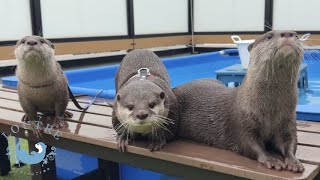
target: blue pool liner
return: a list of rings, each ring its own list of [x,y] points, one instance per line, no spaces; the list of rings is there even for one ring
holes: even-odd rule
[[[183,179],[166,175],[164,174],[159,173],[146,170],[130,166],[124,164],[120,164],[120,179],[123,180],[183,180]]]
[[[73,179],[84,174],[94,170],[98,168],[98,163],[97,158],[90,156],[65,150],[60,148],[56,148],[56,157],[55,155],[56,168],[57,178],[60,180],[66,180]]]

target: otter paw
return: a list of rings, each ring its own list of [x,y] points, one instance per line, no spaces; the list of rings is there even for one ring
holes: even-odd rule
[[[64,126],[64,120],[60,118],[55,118],[54,122],[53,122],[52,126],[57,129],[65,127]]]
[[[148,150],[151,152],[160,150],[166,145],[166,141],[161,141],[163,142],[152,143],[148,146]]]
[[[34,121],[30,121],[30,123],[33,133],[34,136],[38,138],[42,137],[42,132],[43,128],[40,124],[40,122],[38,126]]]
[[[266,166],[267,168],[271,169],[273,168],[280,171],[281,170],[285,169],[286,167],[284,163],[280,160],[277,158],[270,156],[271,157],[267,157],[264,161],[258,161],[260,162]]]
[[[23,122],[29,122],[29,120],[26,114],[25,113],[21,120]]]
[[[70,111],[65,111],[64,116],[64,118],[72,118],[73,117],[73,113],[69,112]]]
[[[126,146],[130,144],[130,141],[127,139],[121,139],[119,140],[118,141],[118,150],[121,152],[126,152],[126,148],[127,150]]]
[[[285,161],[286,169],[293,172],[303,172],[304,170],[304,168],[302,164],[298,159],[294,158],[285,158]]]

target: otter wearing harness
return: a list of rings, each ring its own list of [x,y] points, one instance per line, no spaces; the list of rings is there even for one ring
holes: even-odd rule
[[[149,151],[160,150],[167,142],[175,137],[178,117],[177,105],[177,101],[170,87],[169,77],[165,68],[159,57],[151,51],[145,50],[133,50],[125,56],[116,75],[116,96],[113,108],[113,126],[118,135],[118,147],[120,151],[125,151],[128,144],[134,139],[139,139],[140,137],[144,137],[152,143],[149,146]]]

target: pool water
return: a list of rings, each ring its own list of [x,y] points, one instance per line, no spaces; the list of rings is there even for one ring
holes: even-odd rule
[[[299,93],[299,105],[319,105],[319,109],[320,107],[320,52],[315,50],[305,51],[305,56],[304,61],[308,66],[308,79],[309,89],[304,92]]]
[[[207,78],[205,77],[215,78],[215,71],[221,68],[238,63],[240,62],[238,58],[228,58],[228,61],[224,61],[224,59],[221,60],[209,61],[205,63],[193,64],[184,64],[186,65],[180,67],[178,66],[168,67],[168,71],[171,81],[172,88],[182,84],[193,80],[196,79]],[[71,81],[71,86],[78,87],[90,88],[99,89],[110,89],[114,90],[115,88],[114,80],[114,76],[110,77],[96,76],[96,80],[74,82],[73,84]]]
[[[169,75],[171,79],[172,88],[185,83],[186,83],[196,79],[207,78],[215,78],[216,76],[215,71],[231,65],[240,63],[239,56],[232,56],[219,58],[215,58],[211,56],[191,55],[194,62],[186,62],[185,60],[177,64],[181,64],[181,66],[176,64],[172,65],[169,61],[174,61],[180,58],[183,60],[184,59],[180,57],[176,58],[170,58],[164,59],[165,64],[167,67]],[[302,61],[308,65],[308,70],[309,86],[308,90],[299,93],[299,105],[320,105],[320,51],[312,51],[306,51],[304,61]],[[115,89],[114,80],[114,76],[109,77],[96,75],[94,79],[79,81],[71,82],[71,86],[78,87],[100,89],[106,89],[113,90]],[[197,61],[197,56],[202,56],[198,59]]]

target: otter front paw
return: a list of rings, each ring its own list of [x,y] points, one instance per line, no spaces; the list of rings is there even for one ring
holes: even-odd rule
[[[282,161],[275,157],[268,155],[270,156],[268,156],[264,158],[258,159],[259,162],[263,164],[268,168],[271,169],[273,168],[277,170],[282,170],[286,168],[285,164]]]
[[[118,145],[118,150],[121,152],[126,152],[127,147],[125,147],[131,143],[132,142],[128,139],[127,135],[122,134],[120,135],[119,135],[117,139]]]
[[[62,118],[56,117],[52,125],[53,127],[58,129],[64,127],[64,119]]]
[[[152,151],[150,152],[161,150],[166,144],[166,140],[160,140],[162,141],[158,141],[151,143],[148,147],[149,151]]]
[[[303,172],[304,170],[304,168],[302,164],[298,159],[294,158],[285,158],[285,161],[286,169],[293,172]]]
[[[35,121],[30,121],[30,123],[33,133],[34,136],[38,138],[41,137],[42,137],[42,136],[43,126],[42,128],[41,123],[37,124],[36,125]]]
[[[21,120],[23,122],[29,122],[29,120],[26,114],[25,113]]]

